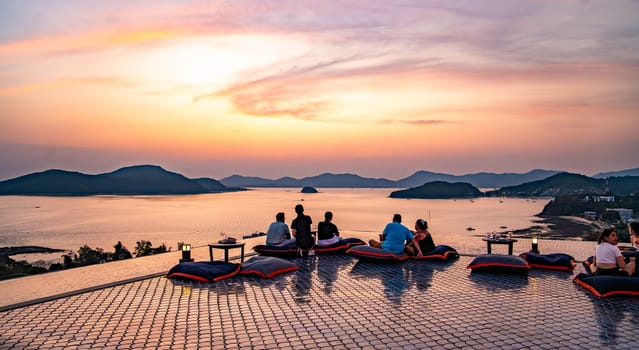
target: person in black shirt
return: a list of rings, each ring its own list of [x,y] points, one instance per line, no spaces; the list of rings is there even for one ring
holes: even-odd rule
[[[325,221],[318,223],[318,237],[317,245],[323,247],[332,245],[340,242],[339,233],[336,225],[331,222],[333,216],[332,212],[328,211],[324,214],[325,218]]]
[[[420,257],[429,252],[435,249],[435,245],[432,236],[428,230],[428,226],[426,221],[422,219],[418,219],[415,224],[414,238],[407,244],[405,248],[405,252],[409,255]]]
[[[311,229],[312,220],[310,216],[304,214],[304,210],[303,205],[299,204],[295,206],[295,212],[297,213],[297,217],[292,221],[291,227],[292,233],[296,238],[297,246],[301,253],[305,255],[309,255],[309,250],[311,250],[315,243],[315,238],[312,234]]]

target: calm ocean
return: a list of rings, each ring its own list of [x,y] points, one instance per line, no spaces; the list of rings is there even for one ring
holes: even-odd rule
[[[150,240],[155,247],[163,243],[175,250],[178,241],[190,242],[194,246],[200,246],[220,239],[220,232],[239,238],[254,231],[265,231],[278,211],[286,212],[286,221],[289,225],[294,216],[294,205],[302,203],[316,225],[328,209],[334,213],[334,221],[344,237],[375,238],[395,212],[402,214],[404,224],[412,230],[416,219],[421,218],[428,220],[430,230],[437,244],[451,244],[462,250],[466,244],[477,247],[477,236],[488,232],[520,229],[532,226],[533,216],[541,211],[549,199],[495,198],[481,198],[473,200],[432,200],[387,198],[394,189],[319,189],[320,193],[303,195],[297,188],[260,189],[248,191],[216,194],[168,196],[118,196],[60,197],[3,196],[0,205],[0,246],[36,245],[55,248],[76,250],[86,244],[93,248],[99,247],[111,252],[114,244],[119,240],[132,251],[137,240]],[[474,227],[476,231],[467,231],[466,227]]]

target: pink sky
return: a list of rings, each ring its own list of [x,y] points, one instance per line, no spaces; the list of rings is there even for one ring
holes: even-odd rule
[[[400,179],[420,170],[460,174],[480,172],[525,172],[537,168],[571,171],[586,174],[639,167],[637,127],[639,115],[639,2],[635,1],[481,1],[272,1],[3,1],[0,8],[0,180],[52,168],[98,173],[136,164],[155,164],[190,177],[221,178],[235,174],[272,178],[310,176],[328,172]]]

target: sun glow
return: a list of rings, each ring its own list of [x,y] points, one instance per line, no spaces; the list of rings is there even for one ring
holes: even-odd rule
[[[167,46],[160,47],[149,52],[139,53],[136,57],[137,65],[143,73],[143,77],[151,81],[170,81],[177,85],[185,87],[194,86],[211,89],[222,89],[237,80],[251,74],[257,74],[255,67],[267,66],[282,58],[282,52],[293,53],[304,48],[299,43],[270,37],[266,38],[258,35],[229,35],[231,36],[193,38],[179,41]]]

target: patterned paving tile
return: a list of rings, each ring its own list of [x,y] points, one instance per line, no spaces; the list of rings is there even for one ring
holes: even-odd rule
[[[90,292],[11,310],[0,313],[0,349],[150,349],[300,349],[304,348],[365,349],[538,349],[635,348],[639,338],[636,326],[639,322],[639,299],[623,297],[597,299],[573,283],[571,273],[533,270],[528,277],[512,275],[472,274],[465,268],[472,258],[464,256],[454,262],[407,262],[395,265],[360,262],[348,256],[319,256],[314,258],[294,259],[300,270],[268,280],[242,276],[212,284],[175,282],[162,278],[154,278]]]

